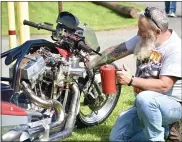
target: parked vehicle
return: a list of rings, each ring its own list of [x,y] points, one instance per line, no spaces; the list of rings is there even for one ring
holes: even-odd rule
[[[58,16],[56,29],[51,28],[53,25],[49,23],[42,24],[24,20],[24,25],[26,25],[37,28],[38,30],[42,29],[47,30],[52,32],[52,36],[53,43],[44,39],[33,40],[29,40],[17,47],[7,51],[1,54],[1,58],[5,58],[5,63],[7,66],[11,64],[9,71],[9,78],[5,77],[1,77],[1,103],[2,110],[1,114],[2,118],[2,141],[52,141],[64,139],[72,135],[73,128],[83,128],[100,124],[107,119],[115,107],[121,92],[121,86],[117,86],[117,94],[103,94],[102,92],[100,74],[99,70],[88,70],[86,65],[90,57],[99,54],[100,47],[99,47],[95,33],[87,24],[81,25],[77,17],[68,12],[61,12]]]

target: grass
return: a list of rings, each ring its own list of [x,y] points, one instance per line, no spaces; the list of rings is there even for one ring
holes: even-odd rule
[[[99,5],[94,4],[91,2],[65,2],[64,0],[63,5],[63,11],[68,11],[72,13],[77,16],[81,23],[86,23],[90,26],[96,31],[101,30],[108,30],[117,29],[123,27],[136,26],[137,24],[137,19],[123,17],[117,14],[111,10]],[[43,23],[44,22],[49,22],[54,24],[54,29],[56,25],[56,21],[58,14],[58,2],[29,2],[29,20],[31,21]],[[7,10],[7,2],[2,2],[2,35],[7,35],[8,33],[8,20],[7,15],[8,17]],[[119,2],[120,4],[128,6],[132,6],[142,10],[144,9],[144,6],[130,2]],[[44,30],[39,30],[32,28],[30,30],[32,35],[33,34],[49,34],[51,33]],[[16,1],[15,3],[15,9],[16,7]],[[17,15],[16,14],[16,19],[17,19]],[[17,20],[16,21],[16,26],[17,24]]]
[[[117,104],[114,110],[110,116],[106,121],[101,124],[97,126],[91,127],[84,129],[75,129],[71,137],[68,138],[63,141],[108,141],[109,139],[109,135],[111,130],[113,126],[116,121],[118,115],[125,110],[129,108],[133,105],[134,99],[134,95],[132,92],[132,87],[124,86],[122,89],[121,95]]]

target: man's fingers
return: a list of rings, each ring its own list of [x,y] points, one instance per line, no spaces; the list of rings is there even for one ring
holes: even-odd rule
[[[122,71],[116,71],[116,75],[123,75]]]

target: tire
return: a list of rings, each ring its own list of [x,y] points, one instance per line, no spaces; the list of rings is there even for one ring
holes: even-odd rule
[[[116,105],[120,96],[121,92],[121,85],[117,85],[117,92],[118,93],[114,94],[107,95],[107,99],[102,107],[97,110],[97,113],[94,113],[93,109],[89,109],[91,110],[91,113],[88,115],[83,114],[82,110],[81,109],[81,101],[80,104],[80,110],[78,116],[77,115],[76,126],[78,128],[82,128],[98,125],[102,123],[110,116]],[[111,64],[114,65],[116,69],[118,68],[115,64]],[[101,86],[101,84],[100,84],[100,88],[102,89]],[[101,81],[99,82],[97,83],[101,83]],[[100,75],[99,73],[98,75]]]

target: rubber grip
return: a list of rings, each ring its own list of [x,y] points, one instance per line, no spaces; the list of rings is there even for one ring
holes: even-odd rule
[[[92,52],[92,49],[86,45],[83,41],[79,41],[78,43],[78,47],[84,51],[90,53]]]

